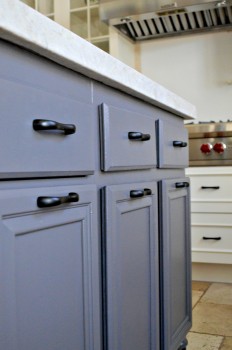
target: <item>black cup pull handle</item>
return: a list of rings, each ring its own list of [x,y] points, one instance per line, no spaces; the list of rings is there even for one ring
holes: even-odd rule
[[[176,147],[187,147],[188,143],[187,145],[187,142],[179,141],[173,141],[173,146]]]
[[[220,186],[201,186],[201,189],[213,189],[217,190],[220,189]]]
[[[72,192],[68,194],[69,195],[64,197],[48,196],[41,196],[37,198],[37,206],[40,208],[52,207],[60,205],[65,203],[78,202],[79,200],[79,195],[76,193]]]
[[[150,140],[151,136],[150,134],[144,134],[140,132],[130,132],[128,133],[128,137],[130,140],[139,141],[146,141]]]
[[[175,187],[178,188],[188,188],[189,187],[189,183],[187,182],[177,182],[176,184],[175,182]]]
[[[131,190],[130,193],[130,198],[139,198],[150,195],[152,194],[152,190],[147,188],[146,188],[142,190]]]
[[[203,240],[218,240],[216,241],[220,240],[221,240],[221,239],[220,235],[219,237],[209,237],[203,236],[203,238],[202,236]]]
[[[52,120],[40,119],[36,119],[34,120],[33,121],[33,129],[36,131],[60,131],[66,135],[74,134],[76,131],[76,126],[73,124],[63,124]]]

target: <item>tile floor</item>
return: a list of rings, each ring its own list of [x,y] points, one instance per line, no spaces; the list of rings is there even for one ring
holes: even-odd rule
[[[192,285],[192,295],[193,317],[193,325],[187,337],[189,344],[186,350],[232,350],[232,284],[219,283],[197,282],[194,281]]]

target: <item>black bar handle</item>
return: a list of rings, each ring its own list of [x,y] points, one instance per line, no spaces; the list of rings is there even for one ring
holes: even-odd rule
[[[148,195],[152,195],[152,190],[147,188],[146,188],[142,190],[131,190],[130,193],[130,198],[140,198]]]
[[[187,145],[187,142],[179,141],[173,141],[173,146],[176,147],[187,147],[188,143]]]
[[[207,237],[203,236],[203,238],[202,236],[203,240],[218,240],[216,241],[221,240],[221,237]]]
[[[79,195],[76,193],[72,192],[67,195],[69,196],[62,197],[44,196],[38,197],[37,200],[37,206],[40,208],[51,207],[60,205],[65,203],[78,202],[79,200]]]
[[[61,131],[66,135],[74,134],[76,131],[76,126],[73,124],[63,124],[52,120],[40,119],[36,119],[34,120],[33,121],[33,129],[36,131],[48,131],[52,130]]]
[[[150,134],[144,134],[140,132],[128,132],[128,137],[130,140],[139,141],[146,141],[150,140],[151,136]]]
[[[217,190],[220,189],[220,186],[201,186],[201,189],[213,189]]]
[[[189,183],[187,182],[177,182],[176,184],[175,182],[175,187],[178,188],[188,188],[189,187]]]

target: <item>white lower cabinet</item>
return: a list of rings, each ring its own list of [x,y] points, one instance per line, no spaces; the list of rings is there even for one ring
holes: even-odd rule
[[[202,168],[190,168],[186,170],[191,179],[191,219],[192,241],[192,262],[197,263],[228,264],[232,264],[232,183],[232,172],[231,167],[212,167]]]

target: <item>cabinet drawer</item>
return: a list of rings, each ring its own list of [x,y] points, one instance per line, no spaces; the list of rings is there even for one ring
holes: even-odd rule
[[[150,168],[154,168],[156,165],[156,151],[155,128],[155,122],[152,118],[136,113],[104,104],[100,105],[101,146],[101,169],[104,171],[111,171],[137,169]]]
[[[37,177],[85,174],[93,173],[94,168],[93,149],[93,145],[92,106],[58,94],[17,82],[7,81],[0,81],[0,96],[1,116],[0,143],[1,150],[0,157],[1,168],[0,175],[1,178]],[[56,131],[52,130],[44,131],[34,131],[32,122],[36,119],[51,120],[64,124],[71,124],[75,125],[76,129],[75,133],[67,135],[62,131]]]
[[[232,224],[232,218],[231,213],[212,213],[200,212],[202,213],[197,212],[191,214],[191,219],[192,225],[197,225],[214,226],[212,225],[221,226],[231,226]]]
[[[211,251],[230,251],[232,254],[232,232],[231,227],[220,227],[216,226],[206,227],[200,226],[198,227],[193,227],[192,230],[192,250],[197,249]]]
[[[192,227],[192,261],[195,262],[209,263],[230,264],[232,263],[232,234],[231,227],[216,227],[212,226],[204,227],[198,226],[200,227]],[[203,239],[203,237],[207,238],[209,239]]]
[[[157,125],[158,151],[158,168],[184,168],[188,166],[188,133],[182,124],[181,125],[174,124],[170,122],[161,120],[157,120],[156,125]]]
[[[192,199],[198,199],[210,201],[213,200],[231,200],[232,196],[232,180],[231,176],[222,175],[218,176],[210,176],[210,170],[208,176],[191,176],[191,193]]]

